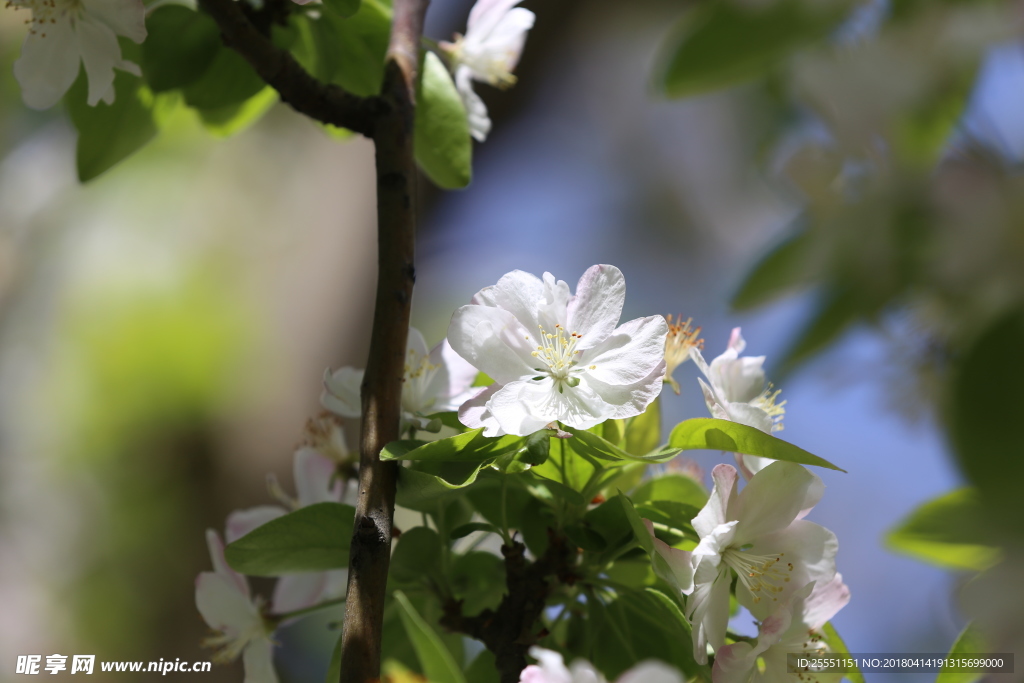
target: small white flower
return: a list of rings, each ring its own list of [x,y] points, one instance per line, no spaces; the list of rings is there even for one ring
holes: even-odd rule
[[[270,490],[284,505],[266,505],[235,511],[229,515],[226,525],[226,540],[231,543],[266,523],[297,509],[322,502],[341,502],[347,494],[354,494],[354,480],[347,490],[337,476],[339,462],[335,457],[339,449],[346,455],[341,427],[331,418],[310,422],[306,430],[313,441],[295,451],[293,469],[297,495],[295,499],[288,497],[272,474],[268,479]],[[292,612],[345,594],[348,572],[344,568],[328,571],[287,574],[278,579],[271,602],[271,613],[278,614]]]
[[[530,649],[530,654],[539,664],[527,666],[521,674],[520,683],[606,683],[605,677],[588,662],[578,659],[573,662],[570,667],[566,667],[562,656],[556,652],[535,646]],[[617,679],[616,683],[684,683],[684,679],[677,670],[654,660],[641,663],[625,672]]]
[[[708,643],[717,651],[723,645],[729,616],[729,598],[733,572],[737,577],[736,599],[758,619],[767,618],[798,589],[813,581],[828,585],[836,576],[835,561],[838,543],[834,534],[823,527],[800,518],[822,498],[824,486],[819,477],[800,465],[778,461],[759,471],[737,495],[737,470],[729,465],[717,465],[713,471],[714,488],[706,505],[693,520],[693,526],[701,540],[692,553],[694,572],[694,590],[687,600],[686,611],[694,631],[694,655],[698,662],[706,662]]]
[[[733,328],[726,351],[707,365],[698,347],[691,347],[690,354],[708,381],[699,380],[709,412],[713,417],[743,424],[770,433],[783,430],[782,420],[785,412],[785,401],[776,402],[780,392],[767,385],[763,366],[765,356],[752,357],[739,355],[747,345],[741,334],[741,328]],[[744,476],[748,479],[773,461],[762,457],[736,454],[737,461]]]
[[[83,63],[89,83],[87,103],[94,107],[100,100],[110,105],[114,100],[114,68],[123,70],[138,76],[142,73],[136,64],[123,60],[117,36],[125,36],[140,44],[148,35],[144,24],[145,8],[141,0],[9,0],[8,5],[18,9],[27,9],[32,13],[29,32],[23,44],[21,56],[14,64],[14,73],[22,89],[23,99],[27,106],[37,109],[46,109],[59,101],[75,81]]]
[[[208,529],[207,540],[215,572],[202,572],[197,578],[195,598],[197,607],[205,622],[220,635],[206,639],[203,645],[221,648],[215,656],[215,662],[230,662],[242,656],[245,672],[245,683],[278,683],[273,664],[272,625],[263,617],[261,599],[251,597],[247,579],[231,569],[224,558],[224,546],[216,532]]]
[[[662,315],[640,318],[618,325],[625,297],[625,281],[618,267],[597,264],[586,271],[580,280],[574,297],[566,283],[545,272],[543,280],[523,271],[513,271],[475,295],[471,303],[455,312],[447,335],[453,349],[496,382],[463,405],[459,418],[469,428],[484,427],[487,437],[505,434],[529,435],[558,420],[573,428],[585,429],[612,418],[625,418],[641,414],[661,391],[665,369],[664,348],[668,325]]]
[[[535,22],[535,14],[527,9],[515,7],[522,0],[478,0],[470,12],[465,36],[456,36],[454,43],[442,42],[441,46],[448,56],[454,72],[456,85],[464,104],[473,137],[483,143],[491,127],[486,107],[473,88],[472,81],[485,82],[498,87],[508,87],[515,83],[513,71],[519,60],[528,32]]]
[[[420,427],[425,426],[424,416],[433,413],[455,411],[469,398],[478,392],[471,386],[478,374],[478,370],[453,351],[446,339],[429,351],[422,334],[414,328],[410,328],[407,343],[407,356],[404,370],[402,396],[403,422]],[[344,367],[332,373],[329,369],[325,374],[321,404],[327,409],[343,417],[355,418],[361,415],[361,387],[364,371],[349,367]]]
[[[831,582],[820,584],[812,582],[795,592],[768,617],[761,622],[756,644],[740,642],[724,646],[717,651],[712,674],[713,683],[792,683],[795,674],[788,673],[787,653],[812,655],[828,653],[828,647],[818,630],[850,601],[849,589],[842,581],[841,575],[837,573]],[[844,674],[826,671],[809,671],[801,674],[797,680],[807,683],[838,683]]]

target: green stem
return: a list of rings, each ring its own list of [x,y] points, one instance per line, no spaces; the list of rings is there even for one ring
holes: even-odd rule
[[[507,475],[502,475],[501,496],[501,518],[502,524],[501,528],[504,544],[511,547],[512,545],[512,541],[508,530],[507,513]]]

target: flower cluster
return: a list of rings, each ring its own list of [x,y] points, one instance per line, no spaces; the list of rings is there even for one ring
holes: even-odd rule
[[[272,663],[272,635],[277,625],[284,622],[291,613],[344,596],[347,582],[347,569],[286,574],[278,579],[269,605],[260,596],[252,597],[245,577],[230,569],[224,557],[224,546],[215,530],[208,530],[207,535],[214,572],[201,573],[196,584],[196,604],[204,620],[218,634],[204,641],[207,645],[221,648],[216,657],[217,661],[231,661],[242,655],[248,683],[275,683],[277,679]],[[293,472],[297,495],[293,498],[286,494],[273,475],[268,476],[268,489],[281,505],[265,505],[232,512],[227,518],[225,536],[229,544],[257,528],[294,510],[323,502],[342,502],[354,498],[354,480],[344,480],[353,470],[352,457],[345,446],[343,430],[334,417],[325,415],[309,422],[306,428],[307,439],[294,453]]]
[[[518,443],[540,478],[563,476],[560,492],[574,485],[593,506],[611,502],[612,490],[566,478],[567,457],[584,457],[587,445],[612,433],[590,429],[612,420],[622,429],[650,409],[666,385],[681,390],[671,373],[690,358],[704,375],[700,382],[711,416],[744,425],[739,431],[766,439],[781,427],[782,405],[764,379],[764,357],[741,357],[745,343],[737,327],[725,352],[707,364],[701,354],[700,328],[657,315],[620,322],[626,291],[624,275],[612,265],[595,265],[585,271],[574,289],[548,272],[541,277],[520,271],[509,272],[453,313],[446,338],[430,349],[419,331],[409,330],[402,394],[402,449],[428,448],[465,464],[479,456],[477,467],[494,466],[508,476],[516,475],[484,447],[474,450],[465,444]],[[690,481],[707,501],[696,514],[664,497],[667,506],[642,508],[667,515],[660,522],[642,518],[648,532],[642,535],[655,574],[672,588],[692,636],[692,662],[709,665],[713,683],[743,683],[784,678],[786,652],[825,652],[822,626],[849,601],[849,591],[836,569],[837,539],[831,531],[805,519],[824,494],[822,479],[801,465],[785,461],[741,461],[748,482],[741,487],[740,470],[725,463],[713,468],[711,493]],[[345,592],[346,572],[339,569],[280,576],[270,602],[251,598],[245,579],[227,567],[218,535],[209,532],[215,572],[201,575],[196,598],[204,620],[220,634],[208,642],[222,646],[221,659],[243,656],[251,681],[273,681],[271,634],[280,623],[335,602]],[[226,537],[229,544],[271,521],[312,504],[342,502],[347,496],[343,479],[355,475],[355,460],[347,451],[338,419],[360,417],[363,371],[348,367],[326,372],[321,402],[329,412],[307,425],[307,441],[294,454],[296,497],[289,497],[272,477],[269,488],[280,503],[233,512],[227,520]],[[522,683],[607,683],[599,669],[580,659],[567,666],[559,653],[536,647],[529,652],[539,662],[522,670]],[[668,665],[648,660],[624,671],[616,683],[680,683],[688,677]],[[737,639],[727,630],[733,598],[759,621],[758,638]],[[457,414],[463,430],[479,430],[472,438],[423,436],[445,424],[453,430],[452,414]],[[544,469],[552,435],[562,436],[560,476]],[[679,452],[649,444],[633,456],[669,459]],[[511,545],[506,509],[499,516],[503,529],[480,523]],[[438,532],[418,535],[419,542],[453,533],[435,518]],[[601,464],[588,455],[592,482],[600,482]],[[676,467],[660,475],[686,479],[689,469]],[[696,543],[665,533],[683,527]],[[602,457],[613,457],[618,446],[611,442]],[[417,572],[415,556],[401,575]],[[548,444],[539,454],[529,451],[537,442]],[[450,491],[455,485],[445,480],[436,490]],[[578,515],[586,514],[587,504],[575,503]],[[473,386],[486,376],[489,386]],[[602,564],[590,580],[601,578]]]

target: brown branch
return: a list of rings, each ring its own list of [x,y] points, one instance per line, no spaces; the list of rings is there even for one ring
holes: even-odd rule
[[[350,569],[342,645],[341,683],[365,683],[379,678],[384,605],[390,559],[397,472],[397,464],[378,459],[384,445],[399,438],[402,388],[414,274],[415,205],[417,172],[414,159],[413,134],[419,43],[428,0],[394,0],[394,16],[380,101],[384,104],[372,127],[376,155],[378,223],[378,279],[370,352],[362,388],[361,449],[359,491],[350,555]]]
[[[524,557],[525,546],[518,542],[501,547],[505,559],[507,592],[496,611],[488,609],[475,616],[462,615],[461,602],[450,598],[444,605],[444,614],[440,623],[450,630],[468,635],[483,642],[494,655],[502,683],[517,683],[527,663],[526,655],[530,646],[536,642],[535,626],[542,613],[552,587],[549,577],[554,577],[562,583],[570,585],[575,581],[572,562],[575,550],[564,538],[549,531],[549,544],[544,556],[529,564]]]
[[[375,119],[379,116],[382,105],[378,98],[360,98],[335,85],[322,83],[307,72],[288,51],[275,46],[254,24],[243,10],[242,3],[235,0],[199,0],[200,7],[214,19],[221,31],[224,43],[245,58],[261,78],[278,92],[281,98],[298,112],[323,123],[349,129],[368,137],[372,136]]]

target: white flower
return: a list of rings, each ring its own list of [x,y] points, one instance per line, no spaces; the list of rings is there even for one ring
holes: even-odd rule
[[[124,70],[138,76],[142,73],[136,64],[123,60],[117,36],[125,36],[139,44],[146,38],[147,32],[144,24],[145,8],[141,0],[9,0],[8,6],[31,10],[30,30],[23,44],[20,58],[14,63],[14,74],[21,86],[23,99],[27,106],[37,109],[45,109],[57,103],[76,80],[83,62],[89,84],[87,103],[94,107],[100,100],[110,105],[114,100],[114,68]]]
[[[195,596],[197,607],[205,622],[220,634],[205,640],[204,645],[222,648],[215,657],[216,662],[230,662],[242,655],[245,671],[245,683],[277,683],[272,654],[273,644],[271,638],[273,627],[263,616],[261,600],[251,598],[247,580],[228,566],[224,556],[223,544],[215,531],[207,530],[207,540],[215,572],[202,572],[197,578]]]
[[[508,87],[516,82],[512,72],[519,60],[528,32],[535,22],[535,14],[527,9],[514,7],[522,0],[479,0],[470,11],[465,36],[457,36],[454,43],[443,42],[441,46],[448,56],[455,75],[455,82],[466,109],[471,132],[474,138],[483,143],[491,127],[486,107],[473,88],[472,81],[482,81],[498,87]]]
[[[842,581],[841,575],[837,573],[831,582],[820,584],[812,582],[795,592],[768,617],[761,622],[756,645],[740,642],[724,646],[717,651],[712,674],[713,683],[792,683],[794,674],[788,672],[787,654],[822,654],[828,652],[828,647],[818,630],[850,601],[849,589]],[[799,675],[798,680],[805,683],[838,683],[844,674],[826,671],[808,671]]]
[[[325,441],[301,447],[294,454],[293,470],[297,493],[296,499],[288,498],[273,476],[268,477],[271,491],[285,506],[265,505],[236,511],[229,515],[226,525],[226,540],[231,543],[266,523],[297,509],[322,502],[341,502],[347,492],[336,476],[337,462],[321,452],[328,447],[336,448],[339,442],[344,449],[341,427],[332,421],[334,429],[324,430],[325,421],[314,422],[306,430],[315,437],[320,435]],[[348,572],[344,568],[326,571],[289,574],[280,577],[276,584],[271,604],[271,613],[282,614],[308,607],[345,594]]]
[[[694,572],[694,591],[687,601],[686,610],[694,630],[694,655],[698,662],[705,662],[709,642],[716,651],[723,645],[729,614],[729,596],[733,572],[738,576],[736,598],[757,620],[766,618],[797,589],[813,581],[826,584],[834,580],[838,542],[831,531],[800,518],[820,500],[824,487],[819,477],[797,464],[779,461],[771,464],[756,474],[737,495],[737,471],[733,466],[720,464],[712,472],[714,487],[707,504],[693,520],[693,526],[701,540],[692,553]]]
[[[515,270],[476,294],[471,303],[455,312],[447,335],[453,349],[497,382],[464,404],[458,415],[468,427],[484,427],[486,436],[508,434],[529,435],[558,420],[571,427],[585,429],[611,418],[638,416],[660,393],[665,370],[664,347],[668,324],[662,316],[639,318],[617,326],[625,298],[625,283],[621,272],[612,265],[596,265],[587,270],[578,283],[576,296],[571,296],[568,285],[545,272],[543,279]]]
[[[606,683],[606,678],[587,661],[576,659],[569,668],[565,666],[563,658],[559,653],[534,646],[530,650],[530,655],[540,663],[528,666],[521,672],[520,683]],[[684,679],[678,671],[660,662],[654,660],[641,663],[625,672],[617,679],[616,683],[683,683]]]
[[[665,353],[666,359],[666,369],[665,382],[670,384],[675,394],[679,395],[681,391],[680,385],[673,377],[674,370],[691,358],[691,349],[702,349],[704,341],[699,338],[701,327],[691,328],[692,319],[682,320],[681,315],[673,324],[673,316],[668,314],[667,319],[669,331],[667,336]]]
[[[407,344],[407,357],[403,377],[402,404],[404,421],[422,427],[426,424],[420,417],[433,413],[456,411],[463,402],[478,392],[471,387],[478,374],[478,370],[454,352],[446,339],[429,351],[421,332],[410,327]],[[343,417],[355,418],[361,415],[361,387],[364,371],[349,367],[344,367],[332,373],[329,369],[325,374],[321,403],[327,409]]]
[[[756,428],[767,433],[781,431],[785,402],[775,403],[780,392],[767,386],[763,366],[765,356],[752,357],[739,355],[747,345],[741,334],[741,328],[733,328],[727,350],[708,365],[697,347],[691,348],[690,353],[709,383],[699,379],[709,412],[715,418],[728,420]],[[765,458],[737,454],[737,460],[744,475],[748,479],[773,461]]]

